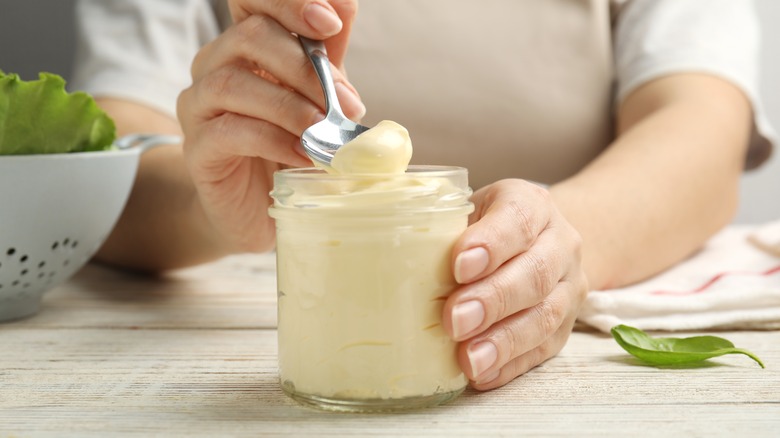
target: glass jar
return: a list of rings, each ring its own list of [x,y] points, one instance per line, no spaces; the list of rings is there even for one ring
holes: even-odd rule
[[[412,165],[404,175],[331,175],[316,169],[283,170],[275,174],[271,216],[276,219],[277,251],[279,372],[282,389],[299,402],[328,410],[369,412],[403,410],[437,405],[457,397],[468,383],[456,360],[456,345],[443,330],[441,323],[443,303],[456,286],[451,267],[453,244],[467,226],[468,215],[473,211],[465,168]]]

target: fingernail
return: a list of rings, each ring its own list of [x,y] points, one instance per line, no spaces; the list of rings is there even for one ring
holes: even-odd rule
[[[480,247],[476,247],[460,253],[456,258],[454,265],[454,273],[456,281],[461,284],[470,282],[483,272],[488,267],[489,261],[489,255],[486,249]]]
[[[339,100],[343,110],[354,119],[360,119],[366,114],[366,108],[357,94],[343,83],[337,81],[336,87]]]
[[[489,373],[477,381],[475,382],[479,384],[484,384],[489,383],[495,380],[500,376],[501,370],[496,370],[490,373]]]
[[[476,381],[482,380],[477,378],[485,371],[488,369],[496,362],[498,353],[495,346],[492,342],[487,341],[481,342],[469,347],[467,352],[471,368],[472,378]]]
[[[311,3],[303,9],[303,17],[307,24],[325,36],[331,36],[336,34],[342,30],[342,22],[335,12],[318,3]]]
[[[473,300],[455,305],[452,310],[452,324],[453,336],[457,341],[465,335],[471,332],[482,324],[485,316],[485,311],[481,301]]]

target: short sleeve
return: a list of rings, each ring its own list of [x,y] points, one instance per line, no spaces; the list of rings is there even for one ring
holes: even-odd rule
[[[190,65],[199,48],[219,34],[219,27],[210,0],[79,0],[76,6],[77,51],[74,70],[70,88],[85,91],[95,96],[123,98],[145,104],[176,118],[176,100],[179,93],[191,83]]]
[[[658,77],[679,72],[703,72],[724,78],[740,88],[752,102],[754,115],[754,130],[747,159],[746,168],[757,167],[769,157],[775,134],[766,117],[758,92],[760,48],[760,29],[753,3],[749,0],[628,0],[623,2],[617,15],[614,32],[618,103],[641,84]]]

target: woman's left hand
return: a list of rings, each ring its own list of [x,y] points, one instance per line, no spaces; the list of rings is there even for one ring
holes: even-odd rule
[[[453,271],[460,286],[448,299],[443,310],[443,326],[454,340],[459,341],[458,358],[461,367],[475,389],[486,390],[501,386],[557,354],[566,343],[588,289],[586,277],[581,264],[581,237],[559,212],[546,189],[522,180],[502,180],[476,191],[472,199],[476,208],[470,219],[471,224],[455,244],[453,255]]]

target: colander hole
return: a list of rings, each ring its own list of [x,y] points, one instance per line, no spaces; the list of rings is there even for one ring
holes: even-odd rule
[[[70,262],[70,261],[66,259],[63,263],[63,266],[68,266]]]
[[[20,283],[19,282],[18,280],[14,280],[12,283],[12,286],[16,286]]]
[[[52,272],[49,272],[48,276],[51,277],[53,277],[55,275],[55,271],[50,271]]]
[[[75,249],[78,245],[78,241],[76,240],[74,240],[71,245],[71,247]]]
[[[63,241],[63,245],[66,246],[69,244],[70,240],[69,238],[65,238]]]
[[[30,285],[30,283],[24,283],[23,286],[23,288],[28,288]]]
[[[44,267],[46,263],[44,262],[46,261],[42,261],[38,264],[38,268],[40,269]]]
[[[23,276],[27,274],[28,272],[28,270],[27,269],[23,269],[20,273],[21,276]]]
[[[39,279],[44,277],[46,275],[42,272],[41,271],[38,275],[38,277]]]
[[[23,255],[20,259],[21,262],[26,262],[28,259],[28,255]]]
[[[8,256],[9,256],[13,255],[16,251],[16,249],[11,247],[12,248],[8,248],[7,252],[6,252]]]
[[[51,248],[52,250],[56,250],[58,248],[59,244],[60,243],[56,241],[52,244]]]

